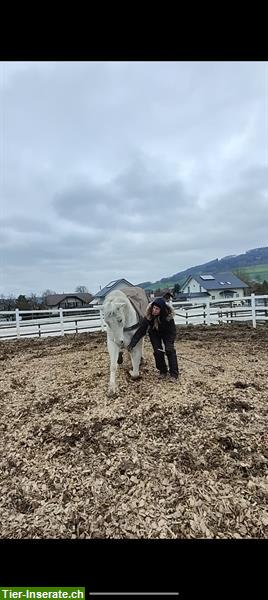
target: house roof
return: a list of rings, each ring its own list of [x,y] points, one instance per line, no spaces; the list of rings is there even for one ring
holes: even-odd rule
[[[53,306],[68,298],[73,297],[71,298],[76,298],[83,301],[84,302],[88,303],[92,300],[92,295],[89,293],[71,293],[69,294],[58,294],[48,295],[46,298],[46,304],[49,306]]]
[[[173,297],[173,292],[171,292],[170,288],[163,288],[163,289],[159,291],[155,291],[154,293],[155,297],[162,297],[167,293],[171,293]]]
[[[116,287],[119,283],[123,283],[133,287],[136,287],[128,281],[126,279],[122,278],[122,279],[115,280],[110,282],[96,294],[94,295],[94,299],[96,298],[100,298],[104,297]]]
[[[206,290],[227,290],[233,288],[245,288],[249,286],[231,272],[224,272],[222,273],[216,273],[194,274],[190,275],[184,283],[183,288],[187,285],[191,278],[193,279]],[[206,279],[207,276],[210,279]]]

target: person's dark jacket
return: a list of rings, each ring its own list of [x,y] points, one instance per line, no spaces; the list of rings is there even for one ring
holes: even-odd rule
[[[142,321],[139,327],[133,336],[127,350],[132,350],[135,346],[146,333],[152,331],[158,331],[159,336],[163,339],[171,338],[171,339],[176,337],[176,328],[174,319],[172,314],[170,310],[163,299],[159,298],[154,301],[151,305],[156,305],[160,307],[161,311],[159,317],[154,317],[152,316],[149,318],[146,316]]]

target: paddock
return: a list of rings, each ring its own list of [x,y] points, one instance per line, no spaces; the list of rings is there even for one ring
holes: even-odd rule
[[[267,502],[268,492],[268,376],[267,362],[268,328],[265,323],[256,329],[244,323],[228,325],[183,327],[178,325],[176,346],[181,374],[179,384],[158,380],[149,339],[145,339],[145,361],[139,381],[132,381],[126,372],[131,362],[125,351],[123,365],[118,370],[119,396],[108,399],[109,360],[104,332],[96,332],[40,339],[21,339],[0,342],[1,493],[0,504],[1,519],[0,538],[260,538],[266,538],[268,530]]]

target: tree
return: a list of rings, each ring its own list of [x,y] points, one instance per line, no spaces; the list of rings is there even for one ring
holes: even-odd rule
[[[14,295],[12,294],[11,294],[7,296],[2,296],[2,303],[1,301],[2,310],[11,311],[15,310],[16,304],[16,300]]]
[[[180,291],[181,287],[179,283],[177,283],[174,285],[173,292],[174,294],[178,294]]]
[[[264,280],[262,285],[263,287],[263,292],[264,294],[268,294],[268,282],[265,280]]]
[[[0,308],[1,310],[5,310],[5,298],[4,294],[0,294]]]
[[[41,294],[42,296],[42,298],[46,298],[47,296],[56,294],[56,292],[49,289],[47,289]]]
[[[36,294],[32,292],[28,298],[29,304],[31,309],[36,310],[36,309],[40,309],[40,303],[38,303]]]
[[[75,293],[89,293],[88,290],[89,289],[85,286],[80,285],[82,286],[77,286],[75,290]]]
[[[27,310],[31,309],[31,306],[29,301],[25,296],[25,295],[20,294],[16,300],[16,308],[18,308],[20,310]]]

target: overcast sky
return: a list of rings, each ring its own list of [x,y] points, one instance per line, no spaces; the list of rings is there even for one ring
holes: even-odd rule
[[[268,62],[11,62],[0,64],[1,161],[0,294],[41,293],[48,288],[60,292],[71,292],[79,285],[85,285],[93,293],[111,280],[124,277],[133,283],[156,280],[200,263],[268,244]]]

